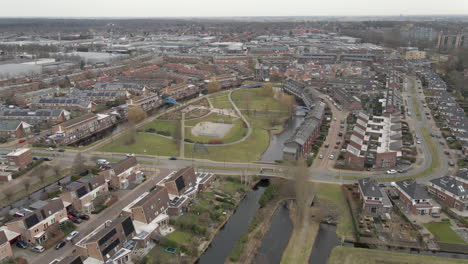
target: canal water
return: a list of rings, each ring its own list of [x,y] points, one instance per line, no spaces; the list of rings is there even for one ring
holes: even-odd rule
[[[275,135],[270,138],[269,146],[262,156],[261,161],[268,162],[274,162],[277,160],[282,160],[283,158],[282,151],[284,142],[290,138],[296,129],[301,125],[305,117],[293,116],[285,122],[285,129],[279,134]]]
[[[293,225],[291,220],[289,216],[289,210],[286,201],[276,210],[272,217],[270,226],[268,231],[264,236],[260,247],[257,251],[254,262],[252,263],[280,263],[282,256],[283,252],[288,244],[293,229]]]
[[[340,242],[336,234],[336,226],[328,224],[321,223],[319,227],[318,233],[315,239],[315,241],[309,260],[309,264],[324,264],[326,263],[331,252],[333,248],[340,244]]]
[[[209,247],[196,263],[203,264],[224,263],[226,259],[229,255],[237,242],[243,233],[247,232],[250,220],[255,216],[260,206],[258,202],[261,196],[265,190],[268,183],[262,180],[252,191],[248,192],[244,199],[239,204],[234,214],[230,218],[226,224],[218,233],[213,240]]]

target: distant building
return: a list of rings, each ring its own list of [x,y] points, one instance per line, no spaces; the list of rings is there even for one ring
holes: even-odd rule
[[[29,124],[37,125],[42,124],[54,124],[63,122],[69,119],[70,113],[62,109],[3,109],[0,112],[0,120],[16,120],[23,121]]]
[[[73,111],[90,112],[96,109],[96,104],[88,100],[79,98],[61,97],[43,97],[41,98],[34,98],[31,102],[29,106],[32,108],[49,109],[64,109],[69,111]]]
[[[32,162],[32,153],[31,149],[27,148],[20,148],[11,152],[6,155],[8,166],[14,166],[23,169],[28,167]]]
[[[7,138],[7,139],[12,138],[18,138],[25,137],[27,133],[28,131],[29,133],[29,125],[22,121],[16,120],[7,120],[5,121],[1,121],[0,124],[0,137]]]

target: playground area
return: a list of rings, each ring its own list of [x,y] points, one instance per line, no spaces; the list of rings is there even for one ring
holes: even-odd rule
[[[207,121],[209,122],[201,122],[197,124],[193,127],[191,129],[191,134],[195,136],[209,137],[218,138],[224,138],[229,131],[230,131],[233,126],[233,124],[220,123],[215,122],[211,122]]]

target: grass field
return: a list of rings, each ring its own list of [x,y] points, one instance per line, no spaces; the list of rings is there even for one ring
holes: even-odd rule
[[[225,91],[225,92],[218,93],[210,96],[209,99],[213,106],[213,107],[218,108],[231,109],[233,108],[228,98],[228,95],[229,91]]]
[[[435,223],[428,223],[423,225],[435,236],[437,240],[443,242],[452,243],[465,244],[465,241],[459,236],[450,228],[451,224],[448,222],[439,222]]]
[[[165,138],[158,135],[148,134],[137,134],[135,144],[127,145],[125,143],[127,136],[124,136],[119,138],[99,149],[98,151],[107,152],[132,153],[139,154],[143,154],[163,156],[178,156],[178,152],[177,145],[170,139]]]
[[[377,250],[358,248],[346,247],[338,246],[332,250],[330,257],[326,264],[403,264],[418,264],[422,263],[427,264],[450,264],[467,263],[467,260],[463,260],[448,258],[421,255],[400,253]]]
[[[341,188],[341,185],[337,184],[315,183],[313,188],[317,191],[317,198],[325,200],[331,202],[338,210],[340,217],[339,222],[337,228],[337,234],[340,236],[351,236],[353,233],[353,227],[352,218],[348,206]]]
[[[171,134],[173,134],[175,129],[176,123],[179,121],[169,120],[156,120],[143,126],[142,130],[147,131],[145,130],[149,128],[153,128],[157,131],[161,131],[168,132]]]
[[[262,94],[262,88],[255,88],[253,89],[242,89],[234,91],[232,95],[232,98],[234,102],[240,110],[244,110],[248,108],[251,110],[261,111],[265,110],[265,98]],[[268,110],[273,111],[285,111],[284,107],[283,107],[278,100],[273,99],[269,101]],[[248,98],[250,100],[245,100]]]
[[[173,241],[183,245],[190,243],[191,239],[192,239],[192,235],[186,232],[180,231],[175,231],[167,235],[167,238]]]

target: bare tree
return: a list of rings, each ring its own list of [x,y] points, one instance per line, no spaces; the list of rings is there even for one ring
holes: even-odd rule
[[[293,96],[283,93],[283,94],[280,99],[281,105],[283,105],[290,116],[294,111],[295,107],[295,100]]]
[[[36,171],[36,176],[38,177],[41,184],[42,186],[43,184],[43,192],[45,192],[45,186],[47,174],[48,169],[49,171],[49,167],[48,165],[44,165]]]
[[[11,203],[14,195],[14,191],[11,189],[5,189],[3,192],[4,195],[6,200],[7,200],[10,207],[12,207]]]
[[[177,146],[181,146],[179,145],[184,143],[182,141],[181,143],[182,137],[182,129],[181,120],[176,120],[176,124],[174,129],[173,138],[174,142]]]
[[[31,178],[26,178],[21,182],[24,187],[25,191],[26,189],[28,200],[30,197],[30,193],[29,193],[31,186],[32,183]]]
[[[81,152],[78,152],[75,157],[74,162],[73,160],[72,171],[74,174],[78,174],[82,172],[84,172],[83,171],[85,167],[85,160],[82,155]]]
[[[274,93],[273,88],[273,84],[271,83],[265,83],[264,85],[263,83],[262,89],[262,93],[264,97],[273,97]]]
[[[207,89],[208,93],[213,93],[218,91],[222,88],[221,87],[219,83],[215,77],[212,77],[210,80],[209,85],[208,83]]]
[[[296,163],[293,171],[294,175],[295,187],[295,191],[297,207],[297,213],[298,223],[304,223],[306,216],[307,211],[309,207],[309,199],[311,195],[311,189],[308,180],[309,175],[306,164],[305,160],[301,157]]]
[[[129,122],[130,127],[128,132],[127,139],[125,143],[128,145],[133,144],[135,143],[136,131],[136,123],[137,123],[146,118],[146,112],[139,106],[131,106],[128,111],[127,118]]]

